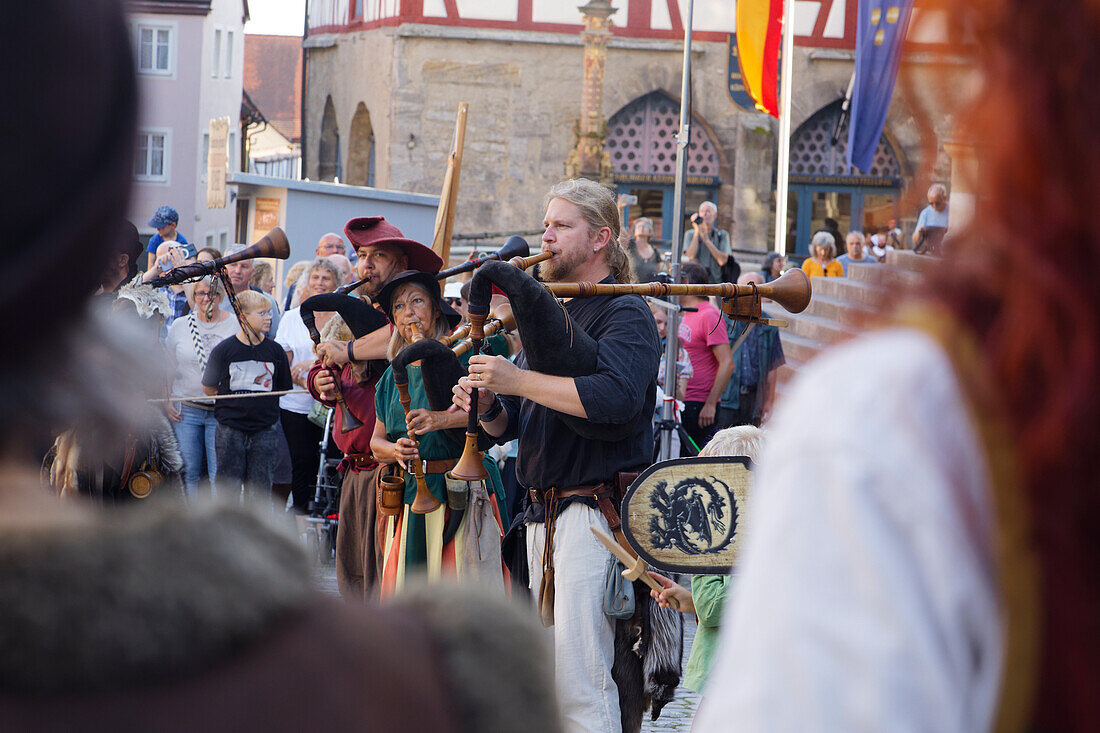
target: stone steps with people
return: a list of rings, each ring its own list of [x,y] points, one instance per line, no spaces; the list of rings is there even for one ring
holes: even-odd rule
[[[919,287],[925,276],[935,264],[936,259],[909,251],[897,250],[887,253],[886,264],[849,264],[847,278],[813,278],[811,304],[800,314],[789,313],[773,303],[766,306],[773,316],[790,322],[789,327],[780,330],[786,363],[777,371],[778,391],[782,392],[784,386],[806,362],[831,345],[840,343],[879,323],[884,314],[883,308],[892,305],[897,293]]]

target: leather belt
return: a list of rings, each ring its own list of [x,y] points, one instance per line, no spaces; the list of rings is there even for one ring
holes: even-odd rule
[[[532,502],[541,504],[546,502],[550,498],[558,499],[575,496],[583,496],[592,498],[596,498],[596,492],[608,485],[604,483],[598,484],[567,487],[554,487],[547,489],[530,489],[529,493]]]
[[[453,469],[458,464],[458,458],[454,459],[438,459],[422,461],[423,469],[425,474],[444,474]]]
[[[374,457],[371,453],[349,453],[344,455],[346,463],[355,469],[360,470],[372,468],[377,463]]]

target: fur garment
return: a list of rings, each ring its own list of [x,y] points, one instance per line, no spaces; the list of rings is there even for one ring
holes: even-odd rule
[[[657,720],[663,707],[672,700],[681,678],[683,647],[683,618],[681,613],[672,609],[663,609],[650,598],[648,586],[636,581],[635,585],[636,609],[633,618],[616,622],[614,657],[612,675],[618,687],[622,730],[626,733],[636,733],[641,729],[643,712],[649,710],[652,720]]]
[[[259,515],[231,505],[205,505],[186,511],[179,507],[145,504],[71,527],[9,531],[0,535],[0,687],[27,694],[85,691],[157,681],[197,671],[258,639],[274,623],[304,607],[313,594],[310,566],[295,537]]]

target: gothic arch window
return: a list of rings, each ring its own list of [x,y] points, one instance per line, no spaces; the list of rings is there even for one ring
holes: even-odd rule
[[[842,103],[838,100],[820,109],[798,127],[791,137],[790,180],[787,217],[787,252],[805,257],[812,234],[823,228],[830,219],[842,233],[855,230],[870,234],[887,228],[891,219],[901,219],[900,197],[905,169],[886,136],[880,137],[870,171],[853,170],[846,162],[848,128],[841,125],[836,145],[832,145],[832,137],[837,128]]]
[[[676,136],[679,130],[680,104],[662,92],[654,91],[632,101],[613,115],[608,124],[608,134],[604,145],[611,158],[614,174],[621,176],[654,175],[663,177],[675,175],[677,151]],[[717,152],[705,129],[701,125],[692,124],[692,140],[689,146],[688,175],[718,179],[719,171],[719,160]]]
[[[332,181],[340,178],[340,167],[339,134],[334,106],[331,95],[326,100],[322,119],[318,155],[318,178],[323,181]]]
[[[791,139],[791,161],[790,174],[801,176],[869,176],[882,179],[899,179],[903,176],[901,164],[885,135],[880,137],[871,170],[862,172],[847,165],[846,156],[848,130],[846,125],[842,128],[836,145],[832,145],[831,141],[841,109],[841,102],[837,101],[821,109],[798,127]]]
[[[363,186],[374,186],[374,136],[369,112],[364,103],[359,102],[352,120],[347,144],[348,150],[347,179],[345,183]]]

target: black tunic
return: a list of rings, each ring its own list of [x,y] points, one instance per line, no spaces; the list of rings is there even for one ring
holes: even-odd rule
[[[576,323],[598,343],[597,371],[593,374],[573,378],[590,422],[601,424],[619,424],[629,422],[641,413],[652,415],[655,406],[657,373],[660,356],[659,339],[652,314],[642,298],[635,295],[571,299],[564,305]],[[653,450],[652,420],[639,419],[636,430],[625,439],[611,442],[583,439],[567,426],[555,411],[528,400],[512,396],[501,396],[508,415],[508,430],[499,440],[519,439],[517,473],[520,484],[526,488],[566,487],[595,484],[611,480],[616,472],[640,470],[650,464]],[[528,368],[525,355],[522,351],[515,362],[522,368]]]

